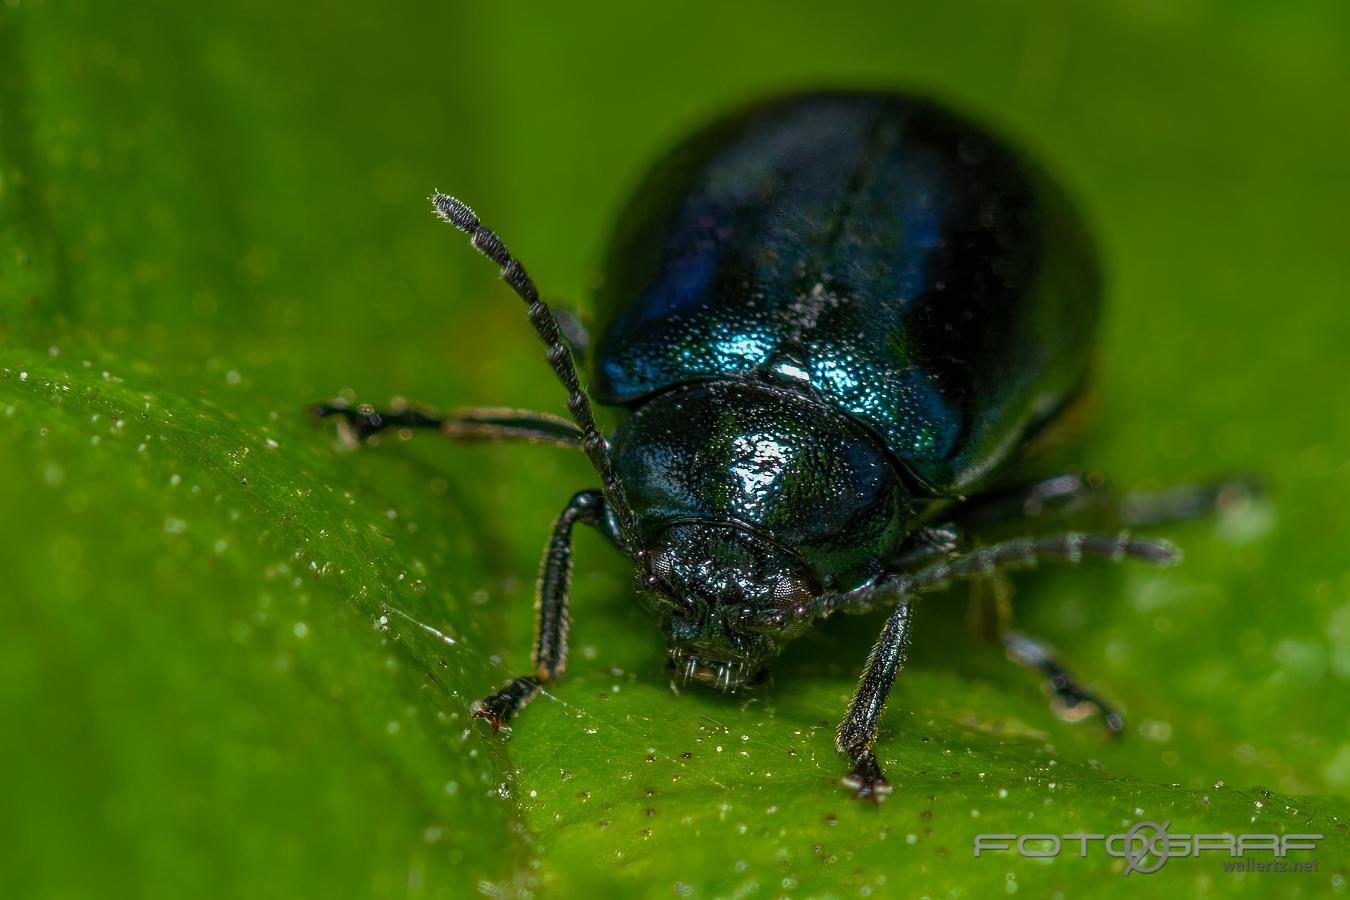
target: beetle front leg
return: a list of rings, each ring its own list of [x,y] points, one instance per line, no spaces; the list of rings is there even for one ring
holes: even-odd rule
[[[569,602],[572,568],[572,528],[579,522],[596,528],[623,552],[627,548],[602,493],[596,489],[577,493],[556,520],[542,560],[536,598],[537,620],[536,639],[532,654],[533,674],[513,678],[498,691],[475,702],[472,711],[473,717],[487,719],[495,731],[511,720],[522,707],[536,696],[542,685],[560,678],[566,666],[569,620]]]
[[[878,803],[891,793],[891,787],[884,777],[873,750],[879,718],[893,684],[905,661],[912,618],[911,603],[901,600],[892,611],[870,655],[849,708],[837,730],[836,743],[838,751],[849,756],[851,769],[841,782],[854,792],[855,798],[869,798]]]

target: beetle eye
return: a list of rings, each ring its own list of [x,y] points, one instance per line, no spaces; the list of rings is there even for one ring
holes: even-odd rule
[[[642,599],[655,610],[663,611],[683,617],[689,616],[693,611],[693,604],[680,593],[673,588],[670,582],[671,564],[665,554],[657,553],[650,556],[645,571],[639,568],[637,581],[642,589]]]
[[[791,579],[782,579],[774,585],[765,607],[757,609],[750,607],[743,608],[740,619],[740,625],[744,630],[773,634],[797,631],[806,627],[812,616],[812,594],[803,583]]]
[[[645,565],[648,583],[654,582],[668,586],[670,577],[673,571],[673,564],[668,552],[656,552],[645,556]]]

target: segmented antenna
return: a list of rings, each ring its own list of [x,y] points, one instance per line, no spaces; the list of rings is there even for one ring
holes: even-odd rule
[[[511,254],[498,236],[483,225],[470,207],[455,198],[437,192],[431,196],[435,212],[443,220],[470,236],[473,247],[500,267],[500,276],[527,305],[529,321],[547,348],[546,358],[568,392],[568,409],[583,433],[582,448],[591,464],[601,476],[606,498],[631,542],[637,539],[631,513],[609,457],[607,441],[597,427],[589,400],[581,385],[572,354],[551,308],[540,299],[537,288],[524,268]]]

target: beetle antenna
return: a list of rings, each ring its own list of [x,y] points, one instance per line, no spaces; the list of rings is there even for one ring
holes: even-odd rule
[[[536,286],[524,268],[510,253],[499,237],[491,230],[483,226],[471,208],[457,199],[436,191],[431,197],[436,215],[470,237],[473,247],[500,267],[500,276],[528,306],[528,317],[537,334],[547,347],[547,360],[568,392],[568,410],[583,433],[582,448],[591,464],[601,476],[606,498],[624,531],[635,537],[631,512],[609,457],[609,444],[597,427],[588,396],[581,385],[571,349],[563,336],[554,312],[540,297]]]

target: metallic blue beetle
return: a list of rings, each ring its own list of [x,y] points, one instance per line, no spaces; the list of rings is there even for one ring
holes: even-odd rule
[[[521,265],[465,204],[438,193],[432,200],[439,216],[467,234],[522,299],[568,396],[573,423],[544,414],[487,408],[443,416],[417,409],[317,406],[318,415],[339,415],[363,437],[387,428],[435,427],[454,438],[516,438],[582,448],[601,478],[602,489],[577,493],[554,524],[540,574],[534,669],[477,703],[476,712],[498,728],[565,667],[573,524],[592,525],[635,562],[637,596],[665,631],[676,673],[730,691],[750,681],[783,646],[821,616],[889,607],[889,615],[836,737],[851,766],[844,782],[857,796],[880,799],[890,791],[873,752],[878,717],[906,654],[914,596],[977,575],[998,584],[1001,570],[1049,559],[1172,560],[1176,553],[1164,542],[1069,531],[978,546],[972,531],[1090,504],[1121,521],[1152,521],[1200,512],[1226,489],[1183,489],[1146,503],[1123,504],[1077,474],[1011,486],[1005,476],[1027,444],[1072,401],[1087,371],[1101,304],[1097,263],[1079,218],[1058,187],[1028,160],[980,128],[931,102],[900,94],[837,92],[779,98],[725,118],[684,141],[649,173],[621,218],[598,297],[599,331],[590,398],[580,385],[570,342]],[[1099,709],[1114,732],[1122,719],[1074,681],[1045,644],[1009,628],[1005,593],[996,590],[996,631],[1013,659],[1048,677],[1060,712],[1075,718]],[[598,431],[591,399],[619,410],[620,424],[611,436]]]

